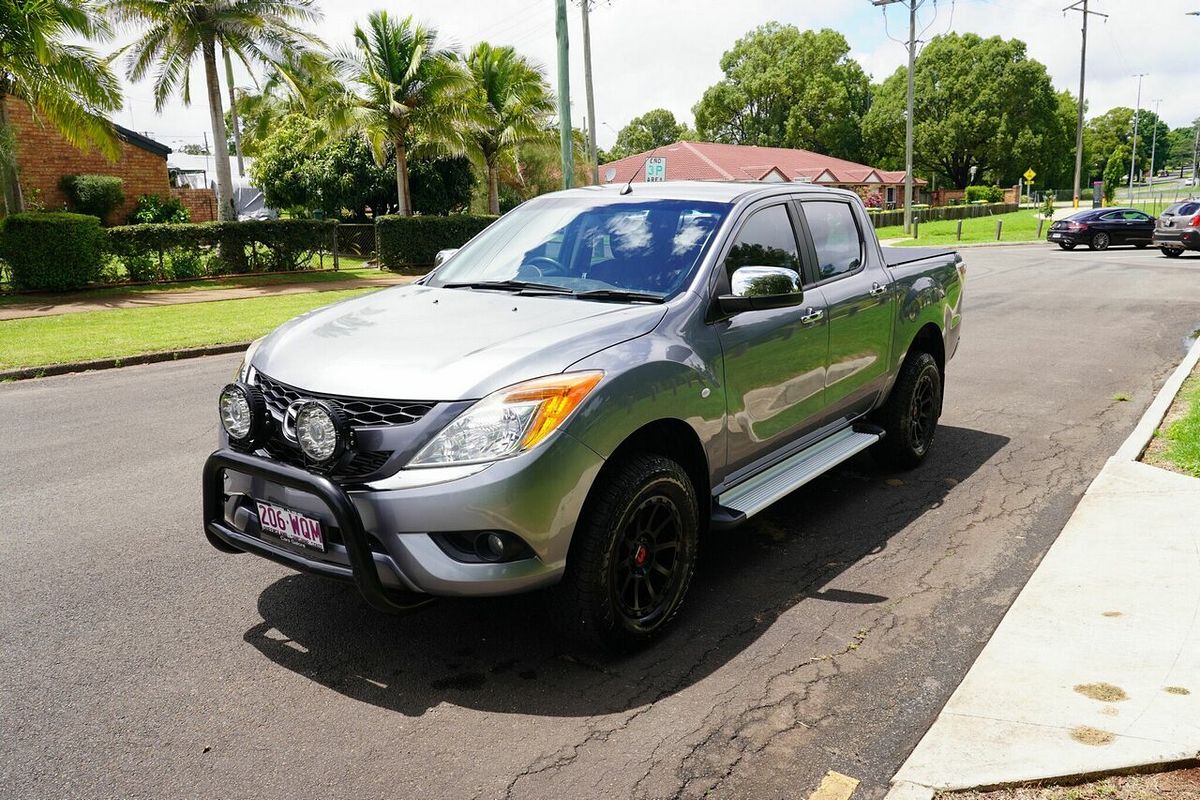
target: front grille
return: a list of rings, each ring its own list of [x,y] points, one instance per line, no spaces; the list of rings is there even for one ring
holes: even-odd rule
[[[355,451],[349,460],[338,464],[329,477],[335,480],[344,480],[351,481],[363,478],[379,470],[392,455],[392,451],[377,451],[359,452]],[[300,450],[284,440],[276,433],[270,437],[262,449],[271,459],[300,468],[311,469]]]
[[[305,391],[274,380],[260,373],[256,377],[256,384],[262,392],[272,412],[278,419],[282,419],[289,405],[299,399],[308,398],[328,400],[336,404],[343,411],[352,427],[372,427],[410,424],[420,419],[434,407],[432,403],[384,400],[338,396]]]

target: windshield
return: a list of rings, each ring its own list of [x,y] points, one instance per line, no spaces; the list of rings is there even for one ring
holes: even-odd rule
[[[546,197],[530,201],[501,218],[453,257],[426,282],[432,286],[470,285],[478,290],[483,283],[518,282],[537,285],[529,290],[559,288],[565,295],[634,293],[663,300],[685,289],[729,207],[720,203],[674,200],[639,200],[602,202],[589,198]]]

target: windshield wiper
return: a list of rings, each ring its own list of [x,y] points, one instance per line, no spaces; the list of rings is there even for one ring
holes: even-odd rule
[[[461,288],[488,290],[496,290],[520,292],[528,290],[558,294],[573,294],[571,289],[558,285],[516,280],[501,280],[499,281],[453,282],[444,284],[442,288],[452,289]]]
[[[572,293],[574,296],[582,299],[617,300],[625,300],[655,303],[664,303],[666,298],[657,294],[630,290],[612,289],[596,289]]]

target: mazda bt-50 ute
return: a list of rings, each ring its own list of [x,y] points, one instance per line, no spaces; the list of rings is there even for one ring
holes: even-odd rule
[[[868,448],[894,467],[913,467],[929,453],[942,405],[945,366],[958,345],[965,270],[955,252],[881,248],[858,195],[809,185],[669,182],[579,189],[541,196],[503,216],[419,281],[322,308],[290,321],[250,347],[235,380],[219,393],[220,443],[204,469],[204,531],[214,547],[229,553],[250,552],[317,575],[353,582],[372,606],[389,612],[407,609],[440,595],[492,595],[545,589],[550,612],[578,645],[622,650],[650,638],[672,619],[687,592],[700,546],[710,529],[735,527],[815,477]]]

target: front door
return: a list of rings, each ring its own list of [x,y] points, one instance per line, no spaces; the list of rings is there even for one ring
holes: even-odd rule
[[[723,351],[728,428],[728,473],[734,473],[819,427],[824,414],[826,361],[828,350],[828,322],[823,295],[819,289],[806,290],[802,304],[793,307],[745,311],[716,323]],[[729,278],[737,268],[745,266],[781,266],[803,273],[802,253],[808,252],[798,244],[789,202],[782,201],[753,210],[743,221],[724,258],[720,293],[728,292]]]

